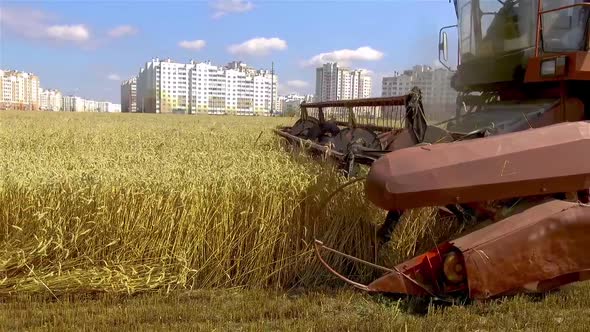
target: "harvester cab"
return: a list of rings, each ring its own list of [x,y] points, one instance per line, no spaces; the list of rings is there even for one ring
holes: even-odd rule
[[[520,128],[509,128],[506,132],[568,121],[579,121],[585,118],[584,112],[589,101],[586,91],[589,87],[590,67],[588,56],[588,21],[590,9],[588,1],[578,0],[505,0],[454,0],[458,24],[458,64],[453,80],[453,87],[459,94],[456,118],[450,123],[457,126],[464,119],[462,115],[482,110],[495,112],[500,108],[507,110],[498,114],[502,120],[511,110],[514,120],[520,120]],[[443,28],[440,33],[439,53],[443,54],[441,61],[446,64],[448,56],[447,35]],[[534,107],[538,109],[531,114],[526,111]],[[519,107],[523,104],[527,106],[524,110]],[[472,114],[467,121],[471,121]]]
[[[326,101],[301,105],[301,117],[293,127],[279,128],[275,132],[291,141],[338,159],[350,176],[355,164],[362,163],[370,166],[365,183],[366,196],[376,206],[389,212],[377,234],[387,242],[401,217],[410,209],[436,207],[456,217],[459,223],[468,220],[492,222],[488,226],[442,243],[435,248],[396,266],[379,266],[374,263],[353,259],[385,271],[384,275],[368,285],[357,283],[333,270],[321,254],[325,250],[351,258],[328,247],[316,239],[315,246],[319,260],[339,278],[365,291],[435,297],[445,299],[458,297],[484,299],[521,292],[544,292],[577,281],[590,279],[590,256],[585,254],[590,238],[590,208],[589,204],[590,172],[590,103],[589,2],[578,0],[453,0],[458,24],[442,28],[439,33],[439,60],[450,69],[447,30],[456,27],[458,32],[457,64],[451,84],[458,93],[454,117],[439,123],[427,124],[421,90],[414,88],[406,96],[351,100]],[[331,133],[326,131],[327,118],[336,119],[330,123]]]

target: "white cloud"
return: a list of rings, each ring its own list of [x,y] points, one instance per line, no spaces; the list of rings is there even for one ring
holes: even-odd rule
[[[356,49],[357,50],[349,49],[345,49],[330,51],[332,52],[321,53],[304,62],[304,66],[316,66],[321,65],[327,62],[338,62],[344,64],[348,64],[353,61],[377,61],[383,58],[383,53],[368,46],[364,46]]]
[[[57,40],[72,41],[84,41],[89,40],[90,34],[87,28],[83,25],[55,25],[47,27],[46,32],[49,37]]]
[[[47,14],[38,10],[33,10],[29,8],[17,8],[5,7],[0,10],[0,28],[4,31],[9,31],[26,38],[41,38],[47,24],[44,22],[51,18]]]
[[[205,48],[206,42],[203,40],[197,40],[189,41],[185,40],[180,42],[179,41],[178,45],[183,48],[193,50],[198,50],[203,48],[204,46]]]
[[[113,73],[112,73],[107,76],[107,78],[110,80],[117,81],[121,81],[121,79],[120,75]]]
[[[287,84],[288,86],[294,88],[304,88],[309,86],[309,83],[305,81],[301,80],[291,80],[287,82]]]
[[[287,43],[283,40],[275,37],[273,38],[254,38],[244,42],[240,44],[236,44],[232,45],[228,49],[230,53],[235,54],[260,55],[264,55],[268,54],[273,51],[278,50],[285,50],[287,47]]]
[[[84,24],[74,24],[70,25],[64,24],[54,24],[55,17],[42,11],[29,8],[10,7],[6,7],[0,10],[0,21],[1,29],[22,37],[29,39],[75,42],[79,43],[88,41],[91,35],[89,30]]]
[[[137,29],[134,27],[130,25],[122,25],[114,28],[110,30],[109,31],[108,33],[110,37],[117,38],[133,35],[137,33]]]
[[[251,1],[241,0],[214,0],[211,5],[214,10],[213,18],[217,19],[230,13],[242,13],[247,12],[253,9],[254,7]]]

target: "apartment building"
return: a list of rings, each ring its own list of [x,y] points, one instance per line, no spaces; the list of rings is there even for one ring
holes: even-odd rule
[[[106,101],[98,101],[97,103],[96,101],[97,108],[97,112],[107,112],[111,113],[116,112],[121,112],[121,104],[117,104]]]
[[[45,89],[39,88],[40,104],[40,109],[46,111],[61,111],[62,109],[63,98],[61,92],[55,89]]]
[[[418,65],[409,70],[394,73],[394,76],[388,77],[384,77],[382,81],[382,96],[397,96],[406,94],[415,86],[421,89],[423,96],[423,103],[425,107],[425,111],[428,117],[439,120],[447,118],[455,113],[457,93],[451,86],[451,80],[453,72],[443,69],[433,69],[432,67],[424,65]]]
[[[43,89],[44,88],[39,88],[39,109],[42,110],[48,110],[49,108],[49,90]]]
[[[125,81],[121,85],[121,112],[129,112],[133,113],[137,112],[137,76]]]
[[[330,62],[323,65],[322,67],[316,68],[316,88],[315,95],[316,101],[322,101],[343,100],[369,98],[372,93],[372,81],[370,76],[364,70],[355,70],[343,67],[339,67],[338,63],[334,63]]]
[[[40,97],[39,93],[40,83],[39,79],[35,74],[14,70],[0,70],[0,109],[36,110],[38,110],[40,106]]]
[[[76,96],[62,96],[62,107],[63,111],[70,112],[121,112],[121,104],[114,104],[110,102],[104,101],[98,101],[94,100],[86,99]]]
[[[213,65],[209,62],[196,62],[182,63],[174,62],[170,59],[162,60],[155,58],[148,62],[140,69],[137,79],[137,111],[149,113],[180,113],[237,114],[252,115],[257,114],[264,115],[269,114],[272,106],[276,105],[278,98],[277,88],[278,82],[277,75],[273,75],[268,71],[254,69],[240,62],[232,62],[223,67]],[[274,105],[270,104],[274,97]]]
[[[99,102],[94,100],[92,100],[84,99],[84,112],[98,112],[99,110]]]
[[[99,112],[109,112],[109,108],[111,103],[109,102],[103,101],[99,101],[97,102],[96,103],[96,111]]]
[[[294,112],[292,111],[298,112],[300,108],[300,104],[304,102],[313,102],[314,95],[306,95],[291,94],[287,95],[278,97],[280,99],[278,112]]]
[[[63,111],[70,112],[84,112],[85,110],[85,106],[86,104],[84,99],[80,97],[76,96],[63,96],[62,99],[62,107]]]
[[[108,108],[107,112],[113,113],[117,113],[122,111],[121,106],[122,108],[121,104],[109,103],[108,104]]]

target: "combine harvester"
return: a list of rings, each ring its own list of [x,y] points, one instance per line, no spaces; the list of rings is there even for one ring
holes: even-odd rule
[[[361,261],[385,271],[384,275],[368,285],[352,281],[331,268],[321,256],[322,249],[360,261],[323,245],[318,239],[315,244],[318,257],[328,270],[352,285],[368,292],[412,295],[445,299],[485,299],[524,292],[543,293],[574,282],[590,279],[590,209],[588,205],[590,182],[590,81],[589,24],[590,4],[586,1],[512,0],[453,0],[458,25],[441,28],[439,35],[439,59],[446,67],[448,58],[446,29],[458,27],[459,61],[453,80],[453,88],[459,92],[456,117],[435,126],[426,126],[419,89],[413,89],[409,96],[302,104],[301,117],[293,127],[276,129],[277,133],[296,144],[305,144],[340,161],[346,170],[352,170],[354,163],[370,164],[365,189],[368,200],[389,213],[378,234],[386,241],[407,209],[435,206],[456,215],[459,220],[492,221],[489,225],[456,239],[450,239],[429,251],[394,267],[384,267]]]

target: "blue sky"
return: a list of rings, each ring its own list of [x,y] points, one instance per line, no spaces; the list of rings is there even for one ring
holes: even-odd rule
[[[59,89],[66,94],[76,94],[86,98],[120,102],[120,81],[136,74],[141,66],[153,57],[168,58],[183,62],[193,59],[199,61],[209,60],[219,66],[233,60],[241,60],[257,68],[269,68],[273,60],[279,78],[281,92],[313,93],[315,84],[315,66],[323,61],[336,60],[352,67],[371,70],[374,82],[373,95],[380,95],[381,77],[417,64],[436,64],[439,27],[455,23],[454,9],[448,0],[403,0],[357,1],[332,0],[316,1],[277,0],[155,1],[102,1],[98,0],[26,1],[4,1],[0,2],[0,68],[21,70],[35,73],[40,77],[42,87]]]

